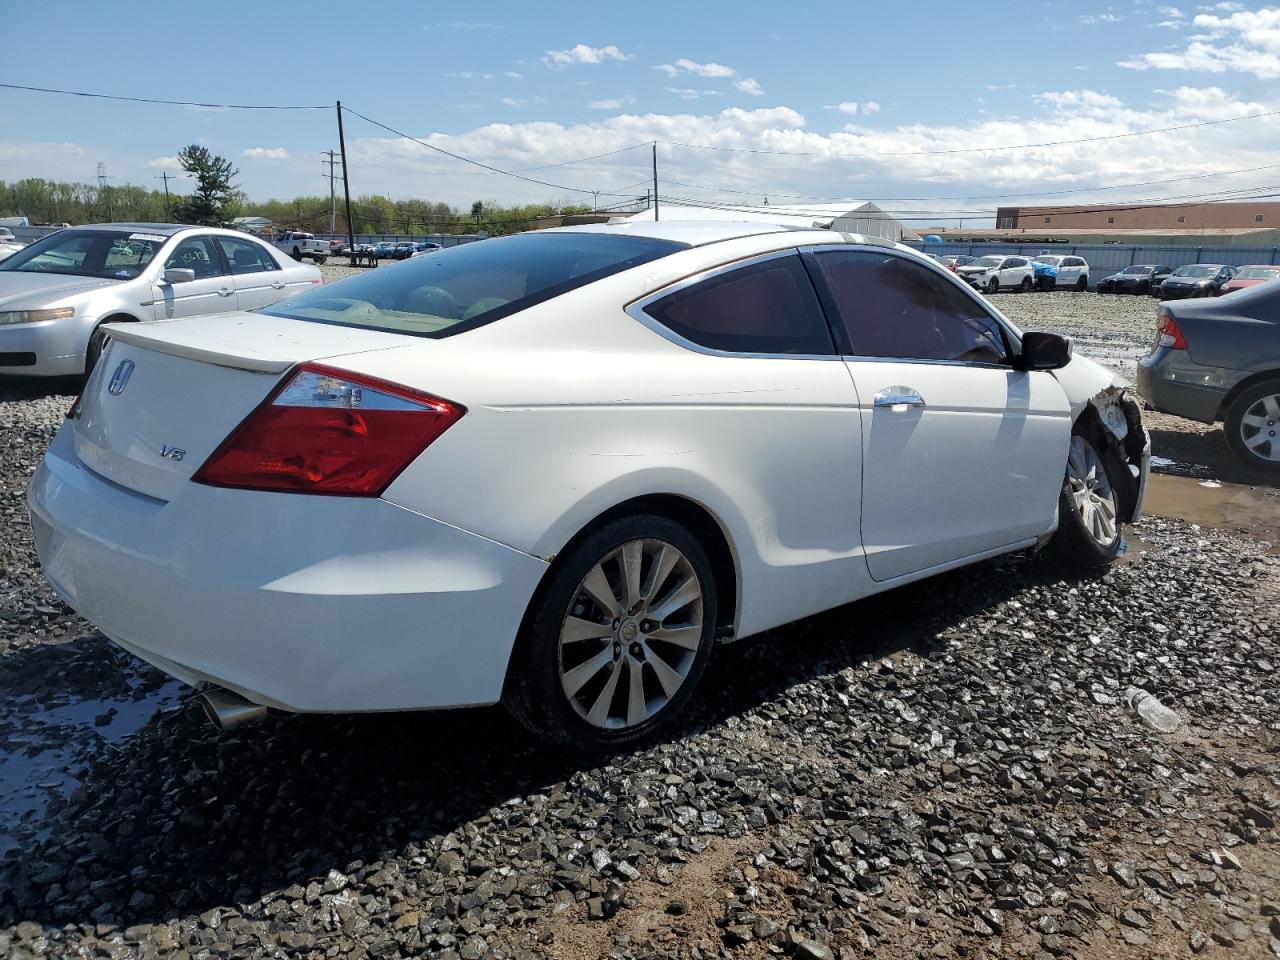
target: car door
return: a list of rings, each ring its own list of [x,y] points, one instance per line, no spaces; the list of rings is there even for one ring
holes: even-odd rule
[[[858,394],[863,443],[862,538],[870,574],[877,581],[892,580],[1031,541],[1052,528],[1064,474],[1071,422],[1067,396],[1051,373],[1016,370],[1014,335],[981,301],[945,274],[897,252],[860,247],[808,253]]]
[[[178,241],[173,249],[164,256],[160,274],[154,281],[153,310],[156,319],[172,319],[230,311],[237,308],[236,290],[225,260],[212,235],[195,234]],[[171,269],[191,269],[196,277],[190,281],[171,283],[163,279],[163,271]]]
[[[1018,257],[1008,257],[1003,263],[1000,272],[1000,286],[1005,287],[1018,287],[1027,273],[1028,261],[1024,258]]]
[[[218,235],[216,241],[227,261],[236,292],[238,309],[248,310],[274,303],[288,294],[286,273],[269,250],[264,245],[246,237],[237,237]]]
[[[1059,262],[1055,286],[1074,286],[1081,274],[1081,268],[1077,265],[1081,262],[1075,257],[1063,257]]]

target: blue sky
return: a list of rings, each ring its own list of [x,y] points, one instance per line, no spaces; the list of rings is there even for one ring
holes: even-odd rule
[[[1222,176],[1223,171],[1276,164],[1277,119],[1252,120],[1167,134],[1011,151],[973,149],[1104,136],[1280,109],[1280,8],[1256,4],[992,2],[982,4],[788,3],[406,3],[390,0],[362,5],[233,3],[189,8],[146,2],[59,6],[0,0],[5,81],[121,95],[224,103],[345,104],[378,121],[447,149],[554,184],[546,187],[479,171],[348,116],[352,192],[415,196],[467,205],[476,198],[506,202],[622,200],[645,189],[649,153],[641,148],[586,162],[566,162],[656,139],[697,145],[659,147],[664,194],[721,202],[781,203],[863,196],[941,219],[994,207],[997,194],[1023,197],[1074,189],[1050,200],[1105,199],[1123,202],[1280,185],[1280,167]],[[0,180],[36,176],[92,181],[100,160],[113,181],[154,184],[183,144],[199,142],[235,161],[244,190],[258,198],[327,192],[319,152],[338,146],[333,111],[245,111],[131,104],[0,89]],[[1197,179],[1120,189],[1127,184],[1181,177]]]

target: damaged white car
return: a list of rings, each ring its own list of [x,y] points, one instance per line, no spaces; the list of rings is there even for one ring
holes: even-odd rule
[[[68,603],[122,646],[190,684],[207,684],[210,713],[225,723],[279,711],[382,711],[503,703],[543,736],[578,747],[617,748],[647,737],[674,719],[694,691],[714,647],[929,575],[1009,551],[1043,548],[1078,566],[1103,566],[1123,550],[1123,523],[1139,516],[1150,450],[1137,407],[1108,373],[1052,334],[1022,333],[950,272],[903,246],[857,235],[732,223],[645,223],[552,230],[468,244],[310,291],[254,313],[115,327],[101,361],[34,478],[28,504],[46,576]]]

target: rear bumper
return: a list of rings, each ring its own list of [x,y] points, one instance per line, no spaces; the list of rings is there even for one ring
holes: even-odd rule
[[[24,376],[61,376],[78,375],[84,373],[85,353],[89,335],[80,329],[77,317],[59,320],[11,325],[0,325],[0,373]]]
[[[1152,407],[1162,412],[1210,424],[1215,422],[1229,386],[1221,381],[1221,375],[1227,372],[1218,368],[1205,368],[1191,362],[1184,352],[1161,349],[1138,360],[1136,391]]]
[[[94,474],[76,459],[68,427],[61,428],[31,484],[28,500],[37,549],[48,579],[69,604],[122,646],[186,682],[214,682],[261,704],[293,711],[336,712],[435,708],[493,703],[500,698],[510,652],[525,609],[547,565],[543,561],[381,500],[263,493],[219,489],[191,483],[169,502],[136,494]]]

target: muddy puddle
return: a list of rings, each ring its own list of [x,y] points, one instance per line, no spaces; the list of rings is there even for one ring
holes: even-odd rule
[[[1143,512],[1149,515],[1183,520],[1203,526],[1267,541],[1271,544],[1271,552],[1280,554],[1280,489],[1262,486],[1253,486],[1159,473],[1152,473]],[[1131,538],[1131,551],[1141,549],[1140,535]]]

